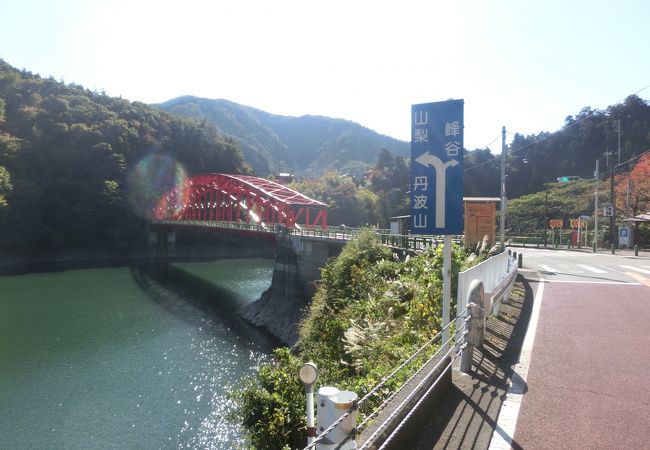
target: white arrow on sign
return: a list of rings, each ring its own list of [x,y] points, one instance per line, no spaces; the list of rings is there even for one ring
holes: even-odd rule
[[[456,159],[452,159],[444,163],[437,156],[430,154],[428,151],[414,159],[415,161],[424,166],[433,166],[436,172],[436,202],[435,225],[436,228],[445,228],[445,199],[446,169],[455,166],[460,163]]]

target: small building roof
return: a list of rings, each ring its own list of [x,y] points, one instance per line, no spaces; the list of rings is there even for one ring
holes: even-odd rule
[[[499,202],[502,200],[498,197],[463,197],[463,201],[468,202]]]

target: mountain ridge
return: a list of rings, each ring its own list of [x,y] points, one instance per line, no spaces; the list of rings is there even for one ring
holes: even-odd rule
[[[359,176],[375,163],[378,153],[385,148],[395,155],[407,158],[410,153],[410,144],[376,132],[360,124],[348,120],[316,115],[288,116],[274,114],[225,99],[210,99],[185,95],[152,106],[170,113],[209,123],[221,133],[230,137],[237,143],[246,159],[258,175],[264,176],[283,171],[295,172],[301,175],[318,176],[331,169],[342,170]]]

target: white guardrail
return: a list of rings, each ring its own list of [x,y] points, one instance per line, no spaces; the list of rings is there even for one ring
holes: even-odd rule
[[[469,293],[470,285],[474,279],[480,280],[483,284],[484,291],[486,295],[491,300],[487,306],[490,312],[498,311],[499,302],[505,295],[509,295],[512,285],[510,278],[514,278],[517,272],[517,261],[509,251],[505,251],[459,273],[458,280],[457,298],[458,300],[457,310],[462,312],[467,306],[467,301]]]

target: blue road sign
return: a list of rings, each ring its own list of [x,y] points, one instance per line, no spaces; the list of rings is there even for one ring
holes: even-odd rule
[[[464,226],[463,221],[463,116],[464,102],[463,99],[432,103],[412,105],[411,120],[412,127],[411,148],[411,234],[440,234],[444,235],[461,234]]]

